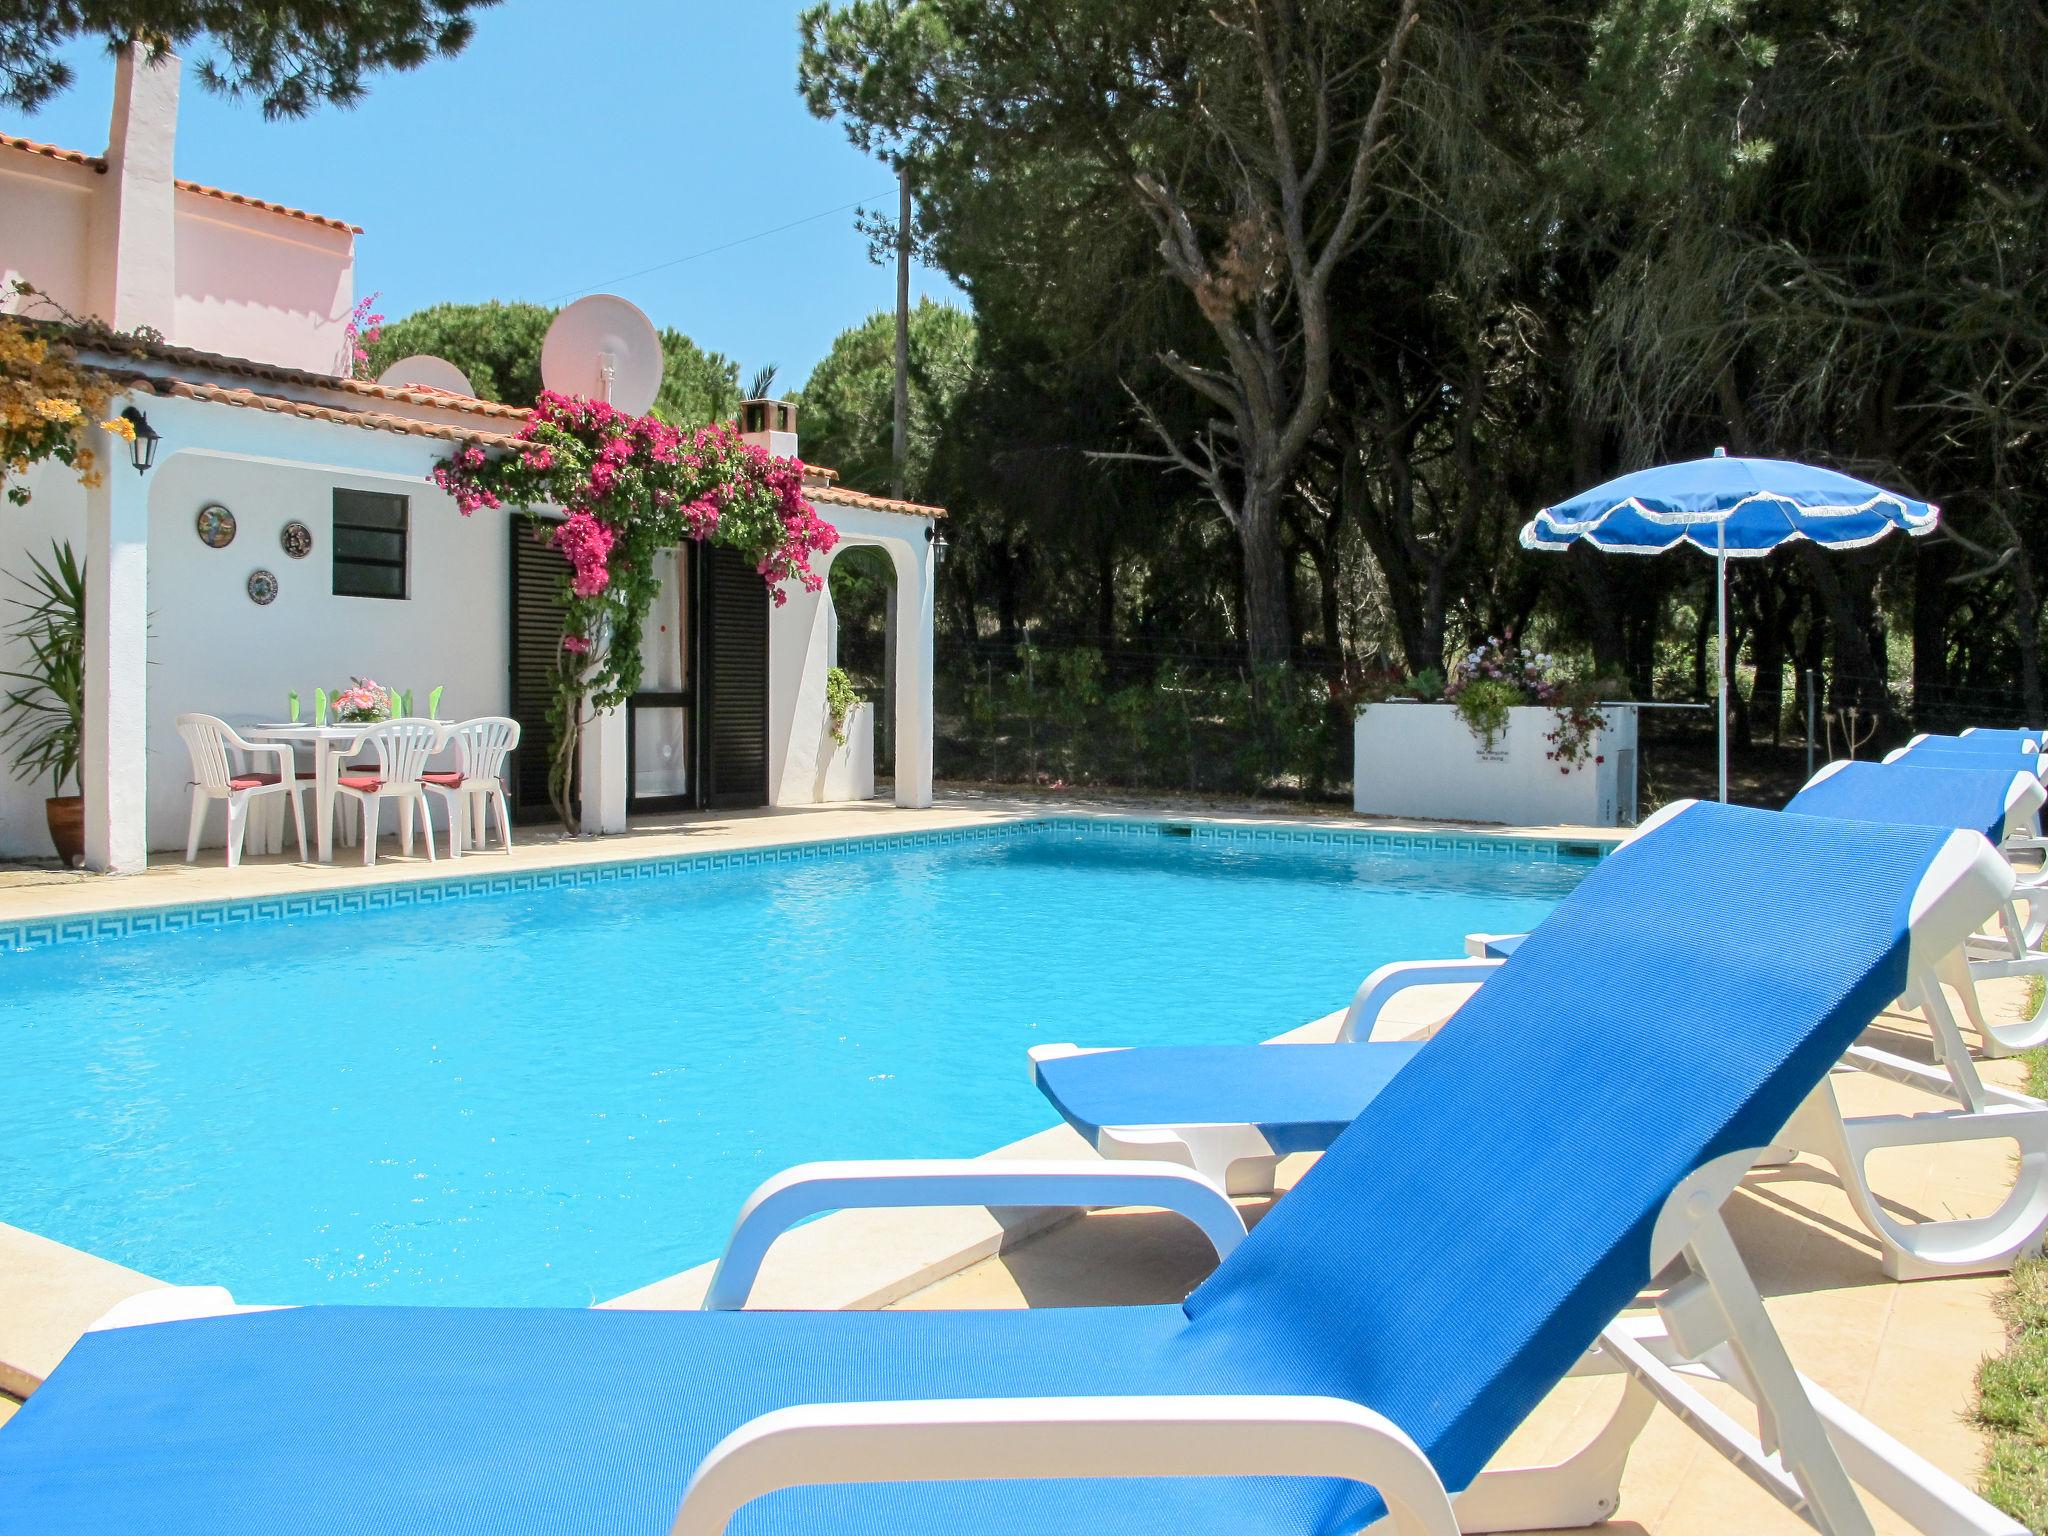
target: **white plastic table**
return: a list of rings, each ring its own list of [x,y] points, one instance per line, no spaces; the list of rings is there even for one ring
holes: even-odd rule
[[[277,723],[245,728],[242,733],[251,740],[311,744],[313,749],[316,799],[317,844],[316,857],[319,863],[332,863],[333,814],[339,765],[373,726],[361,723],[347,724]]]

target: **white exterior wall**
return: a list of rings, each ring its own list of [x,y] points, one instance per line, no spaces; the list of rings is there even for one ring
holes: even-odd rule
[[[920,809],[932,804],[932,726],[934,565],[928,518],[820,500],[815,501],[820,515],[838,529],[841,541],[817,571],[822,577],[843,549],[858,545],[876,545],[888,553],[896,570],[895,804]],[[769,633],[769,802],[777,807],[820,803],[827,795],[827,769],[832,747],[825,696],[825,675],[833,657],[836,632],[828,585],[816,594],[790,587],[786,604],[771,610]]]
[[[68,539],[82,559],[86,549],[85,494],[62,466],[46,462],[32,469],[26,479],[33,499],[23,508],[0,503],[0,672],[15,670],[28,662],[27,648],[6,634],[22,616],[13,600],[27,595],[14,578],[29,575],[28,553],[48,563],[52,541]],[[55,791],[45,775],[24,782],[16,779],[13,758],[0,748],[0,857],[25,854],[46,858],[53,853],[45,824],[44,800]],[[10,679],[0,679],[0,694],[18,686]],[[78,784],[65,784],[62,793],[79,793]]]
[[[434,685],[445,685],[441,718],[505,713],[509,705],[509,514],[462,515],[425,477],[452,444],[175,399],[141,401],[164,440],[157,467],[146,478],[148,502],[147,841],[152,849],[182,849],[189,803],[187,754],[173,724],[177,714],[199,710],[242,723],[280,719],[295,688],[310,720],[314,688],[342,686],[354,672],[414,693],[419,708]],[[410,497],[409,598],[403,602],[332,595],[332,492],[338,485]],[[45,558],[52,538],[67,538],[84,555],[86,495],[60,466],[43,465],[33,475],[31,504],[0,517],[0,597],[19,592],[6,577],[26,569],[26,552]],[[18,783],[0,781],[0,854],[49,854],[42,809],[48,782]],[[210,549],[195,535],[194,516],[208,501],[220,501],[237,515],[237,537],[225,550]],[[314,530],[314,550],[303,561],[290,559],[279,544],[283,525],[296,517]],[[279,577],[280,596],[264,608],[246,596],[246,578],[259,567]],[[0,642],[0,669],[24,659],[11,642]],[[106,467],[109,476],[135,481],[134,470],[122,459]],[[224,831],[215,815],[207,839],[217,847]]]
[[[1354,807],[1360,814],[1522,824],[1619,825],[1634,812],[1638,711],[1628,706],[1604,706],[1607,727],[1596,735],[1592,750],[1599,762],[1589,761],[1566,771],[1548,757],[1558,712],[1544,707],[1512,708],[1508,725],[1489,754],[1450,704],[1388,703],[1367,706],[1354,727]]]

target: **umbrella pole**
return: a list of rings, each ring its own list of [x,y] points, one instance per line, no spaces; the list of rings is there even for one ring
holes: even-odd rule
[[[1726,563],[1725,534],[1726,520],[1717,521],[1717,619],[1716,638],[1718,687],[1717,700],[1717,735],[1719,802],[1726,805],[1728,799],[1728,753],[1727,730],[1728,696],[1728,661],[1726,645],[1727,612],[1726,607]]]

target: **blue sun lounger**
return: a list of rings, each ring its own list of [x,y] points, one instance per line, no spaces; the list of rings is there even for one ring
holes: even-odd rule
[[[1951,739],[1976,744],[1998,741],[2006,743],[2023,750],[2041,750],[2048,734],[2036,728],[2001,728],[1967,727],[1956,737],[1935,737],[1931,739]]]
[[[2048,792],[2031,772],[2038,755],[2006,753],[1990,756],[1917,749],[1894,754],[1882,764],[1837,762],[1826,765],[1786,808],[1812,814],[1855,816],[1890,822],[1966,826],[1982,831],[2009,853],[2048,850],[2040,835],[2040,813]],[[2019,875],[2014,897],[2002,907],[1996,930],[1974,936],[1965,949],[1945,962],[1938,974],[1955,989],[1989,1056],[2008,1056],[2048,1043],[2048,993],[2020,1020],[1992,1020],[1982,1011],[1974,983],[2010,977],[2048,976],[2048,876],[2038,870]]]
[[[2023,750],[2009,743],[1973,744],[1970,738],[1917,738],[1913,742],[1888,754],[1883,762],[1935,767],[2007,767],[2032,773],[2037,777],[2048,776],[2048,754]]]
[[[2048,1223],[2048,1105],[1981,1080],[1940,983],[1948,981],[1986,1042],[2010,1027],[1987,1020],[1977,999],[1974,979],[2048,968],[2048,956],[2022,950],[2018,958],[1972,953],[2009,940],[1980,935],[1921,965],[1901,994],[1923,1012],[1936,1041],[1934,1066],[1867,1043],[1845,1051],[1842,1065],[1906,1084],[1943,1102],[1943,1107],[1908,1116],[1844,1116],[1831,1083],[1819,1087],[1788,1133],[1780,1163],[1802,1149],[1827,1160],[1877,1243],[1884,1270],[1897,1279],[2000,1271],[2039,1246]],[[1379,968],[1359,987],[1333,1042],[1095,1050],[1052,1043],[1030,1051],[1034,1082],[1064,1119],[1107,1158],[1178,1162],[1202,1172],[1237,1196],[1270,1192],[1281,1156],[1321,1149],[1420,1048],[1383,1022],[1392,1001],[1414,988],[1459,983],[1489,985],[1526,937],[1473,936],[1480,952],[1467,959],[1397,963]],[[2040,783],[2022,772],[1831,764],[1787,806],[1788,813],[1973,831],[1995,840],[2010,817],[2030,814],[2044,795]],[[2021,1150],[2010,1195],[1995,1211],[1980,1217],[1906,1221],[1871,1186],[1866,1160],[1877,1148],[2009,1139]],[[1628,849],[1661,836],[1662,813],[1643,825]],[[1999,908],[2002,922],[2018,923],[2009,900]]]
[[[1343,1536],[1375,1523],[1398,1536],[1597,1523],[1613,1514],[1627,1449],[1657,1401],[1671,1406],[1764,1488],[1827,1532],[1868,1531],[1867,1493],[1925,1532],[2020,1536],[2020,1528],[1794,1372],[1720,1215],[1721,1201],[1928,949],[1950,948],[2000,901],[2011,876],[1980,838],[1915,829],[1860,828],[1698,805],[1593,872],[1470,1007],[1463,1025],[1416,1053],[1304,1179],[1183,1304],[1000,1312],[761,1313],[302,1308],[159,1322],[87,1334],[0,1434],[0,1521],[39,1536],[269,1536],[341,1529],[380,1533],[818,1536],[1038,1536],[1050,1532]],[[1544,1393],[1573,1372],[1619,1374],[1629,1382],[1611,1423],[1582,1451],[1553,1467],[1481,1471]],[[734,1237],[742,1270],[759,1261],[759,1233],[805,1208],[773,1198],[753,1204]],[[1701,1380],[1726,1380],[1759,1404],[1769,1450],[1700,1391]],[[1812,914],[1812,946],[1784,947],[1774,914],[1790,903]],[[1657,1315],[1621,1317],[1653,1274],[1668,1282]],[[859,1191],[874,1175],[823,1167],[814,1180]]]

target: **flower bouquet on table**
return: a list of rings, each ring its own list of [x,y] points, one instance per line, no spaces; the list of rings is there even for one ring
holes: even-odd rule
[[[336,691],[329,700],[330,717],[342,724],[370,724],[393,718],[393,695],[390,690],[372,680],[357,676],[351,678],[350,686]]]

